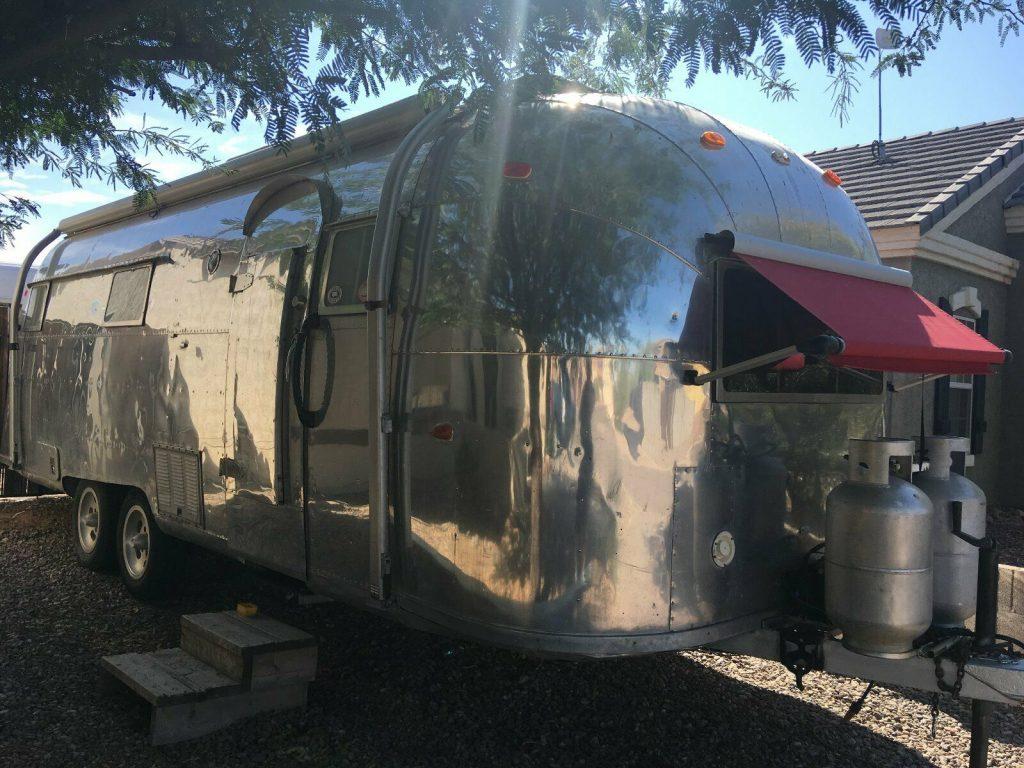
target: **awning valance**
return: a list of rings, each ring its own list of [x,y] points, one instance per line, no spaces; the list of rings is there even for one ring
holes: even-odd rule
[[[1006,353],[907,286],[777,260],[738,253],[745,262],[812,314],[845,341],[845,351],[830,358],[834,364],[868,370],[933,374],[983,374],[992,372],[991,366],[1005,362]]]

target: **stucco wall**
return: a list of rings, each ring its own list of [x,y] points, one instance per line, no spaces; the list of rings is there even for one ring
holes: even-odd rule
[[[948,297],[965,287],[976,287],[983,308],[989,310],[989,338],[998,346],[1006,346],[1006,317],[1008,294],[1008,286],[950,267],[919,259],[886,260],[889,265],[911,270],[914,278],[914,289],[937,304],[939,297]],[[1003,433],[1002,393],[1005,375],[994,375],[988,379],[985,411],[989,429],[985,432],[983,453],[975,458],[975,466],[968,471],[968,475],[981,486],[992,503],[1004,503],[1002,492],[999,486],[1001,445]],[[924,398],[925,430],[931,432],[933,417],[934,383],[930,382],[898,393],[887,394],[887,430],[889,435],[902,437],[917,436],[920,432],[921,398]],[[892,382],[897,385],[914,380],[916,376],[895,375]]]
[[[1003,427],[1004,436],[1000,468],[1000,499],[1006,504],[1024,508],[1024,268],[1009,289],[1009,297],[1006,321],[1008,346],[1015,354],[1015,360],[1006,366],[1002,384],[1004,397],[1001,418],[1005,423]],[[1019,260],[1024,259],[1024,234],[1007,236],[1007,254]]]
[[[1007,254],[1009,246],[1004,220],[1003,203],[1024,181],[1024,166],[1010,176],[990,193],[973,205],[945,230],[949,233],[1000,253]]]

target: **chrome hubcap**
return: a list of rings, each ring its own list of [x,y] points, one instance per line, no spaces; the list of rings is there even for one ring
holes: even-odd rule
[[[91,488],[85,490],[81,497],[76,511],[77,533],[80,547],[85,554],[90,554],[96,549],[99,531],[99,502],[95,493]]]
[[[127,571],[133,578],[138,579],[144,575],[148,564],[150,541],[148,523],[144,510],[139,505],[133,505],[126,514],[122,533],[122,556]]]

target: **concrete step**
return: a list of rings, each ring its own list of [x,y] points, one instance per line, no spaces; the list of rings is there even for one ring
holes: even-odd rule
[[[230,679],[244,684],[251,690],[308,682],[315,678],[317,656],[316,639],[311,635],[270,618],[261,616],[243,617],[232,611],[186,615],[181,618],[181,646],[183,650],[212,667]]]

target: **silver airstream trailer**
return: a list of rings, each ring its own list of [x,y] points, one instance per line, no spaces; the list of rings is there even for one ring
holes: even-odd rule
[[[116,558],[127,586],[139,594],[172,577],[171,538],[183,539],[300,579],[313,589],[432,629],[546,654],[612,656],[712,645],[781,659],[795,669],[822,668],[936,690],[935,660],[864,655],[793,611],[792,576],[808,570],[808,555],[825,543],[826,497],[848,474],[847,441],[883,435],[884,371],[985,373],[1005,355],[913,293],[908,273],[882,266],[866,226],[834,175],[767,137],[674,102],[594,94],[566,94],[501,108],[483,136],[468,116],[423,112],[418,100],[407,100],[344,123],[344,140],[281,154],[264,149],[160,189],[157,208],[140,213],[126,200],[68,219],[30,254],[24,269],[38,267],[11,332],[12,376],[4,461],[35,482],[75,495],[74,534],[81,561],[95,566]],[[1021,699],[1020,666],[971,660],[963,694],[1005,703]]]

